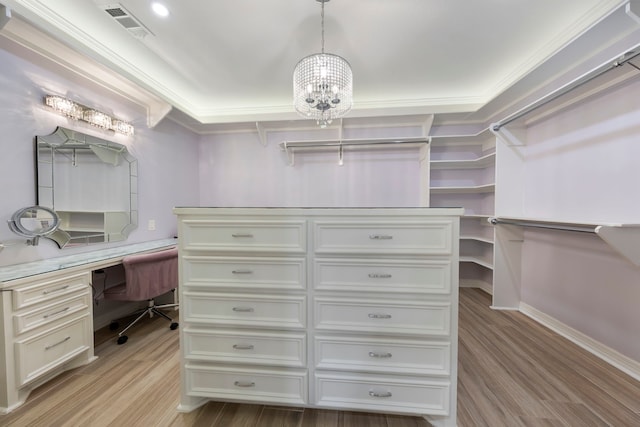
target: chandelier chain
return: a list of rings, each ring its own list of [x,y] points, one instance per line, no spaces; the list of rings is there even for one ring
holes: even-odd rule
[[[324,7],[325,1],[322,1],[321,4],[321,53],[324,54],[325,35],[324,30]]]

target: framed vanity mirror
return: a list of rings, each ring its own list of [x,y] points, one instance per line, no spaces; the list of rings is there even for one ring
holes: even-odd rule
[[[127,150],[126,146],[59,126],[51,135],[36,136],[37,189],[38,205],[53,209],[59,217],[59,226],[54,239],[60,247],[119,241],[125,240],[138,223],[137,172],[137,161]]]

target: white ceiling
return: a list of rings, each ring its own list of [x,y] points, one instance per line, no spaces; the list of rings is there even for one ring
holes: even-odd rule
[[[320,3],[315,0],[217,0],[203,1],[161,0],[171,12],[165,19],[154,15],[150,8],[151,0],[0,0],[5,5],[66,43],[122,74],[196,121],[204,124],[296,119],[292,104],[292,72],[299,59],[320,50]],[[354,76],[354,107],[350,117],[365,117],[406,114],[472,112],[493,99],[624,2],[619,0],[332,0],[325,4],[325,50],[342,56],[350,62]],[[103,5],[120,5],[141,22],[152,34],[137,39],[103,10]],[[176,111],[176,117],[186,117]]]

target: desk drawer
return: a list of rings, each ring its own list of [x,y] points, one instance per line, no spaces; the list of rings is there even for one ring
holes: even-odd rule
[[[20,340],[15,343],[16,356],[17,384],[21,386],[43,375],[70,360],[77,355],[91,348],[93,336],[91,328],[92,321],[88,315],[84,315],[68,322],[57,328],[47,331],[24,340]]]
[[[331,253],[342,254],[354,254],[359,253],[368,254],[421,255],[452,255],[454,245],[453,238],[453,220],[442,219],[431,221],[408,221],[404,222],[392,221],[369,222],[365,221],[357,222],[339,222],[319,221],[314,223],[314,244],[315,252],[319,254]]]
[[[44,307],[14,315],[14,328],[16,335],[18,335],[59,320],[79,312],[90,313],[91,295],[87,289],[76,295],[60,300],[53,304],[49,304]]]
[[[316,397],[318,405],[326,407],[395,412],[416,414],[449,415],[450,397],[449,382],[443,381],[419,380],[405,380],[375,375],[332,375],[316,374]]]
[[[185,287],[196,288],[240,287],[258,289],[273,289],[282,290],[286,289],[303,290],[306,286],[306,266],[304,258],[257,258],[216,257],[196,256],[184,256],[182,266],[183,282]]]
[[[16,311],[36,304],[53,300],[59,297],[66,296],[84,289],[85,290],[89,289],[90,277],[89,273],[80,273],[66,276],[40,282],[30,285],[22,286],[12,291],[13,303],[13,307]]]
[[[248,332],[200,329],[188,327],[184,331],[184,353],[187,360],[229,363],[260,364],[293,367],[306,367],[306,337],[305,333],[289,334]]]
[[[423,303],[411,301],[396,301],[392,302],[369,300],[357,300],[326,298],[316,298],[314,304],[315,325],[317,329],[325,330],[365,332],[379,334],[399,334],[445,336],[450,335],[450,324],[451,310],[450,303]]]
[[[438,261],[434,260],[408,261],[402,261],[383,259],[362,260],[354,259],[317,259],[314,266],[314,287],[319,290],[371,292],[380,292],[434,294],[446,294],[450,293],[451,273],[451,262],[447,260]]]
[[[362,338],[335,336],[317,336],[314,341],[316,369],[363,371],[385,373],[447,376],[450,372],[450,344],[447,342],[366,338]]]
[[[183,234],[181,238],[184,242],[184,248],[188,251],[258,252],[271,253],[306,253],[306,224],[305,220],[297,221],[281,221],[277,220],[269,221],[263,220],[259,221],[243,220],[200,220],[192,219],[183,221]]]
[[[305,295],[293,296],[280,296],[236,294],[201,293],[188,291],[182,294],[183,298],[184,320],[188,322],[223,325],[247,326],[261,328],[289,328],[300,329],[306,327],[306,299]]]
[[[307,374],[305,370],[296,370],[290,369],[282,370],[242,369],[213,367],[187,363],[185,371],[186,388],[189,396],[199,396],[220,399],[228,399],[246,401],[254,401],[263,403],[303,405],[307,403]]]

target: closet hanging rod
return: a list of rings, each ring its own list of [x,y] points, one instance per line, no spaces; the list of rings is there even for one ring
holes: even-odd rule
[[[330,147],[361,146],[384,145],[422,144],[429,144],[431,141],[431,137],[415,137],[413,138],[371,139],[353,139],[331,140],[318,140],[296,141],[284,141],[279,144],[282,149],[286,150],[292,148],[307,148]]]
[[[526,115],[568,93],[577,88],[606,73],[611,70],[628,63],[636,69],[640,70],[634,63],[628,62],[640,55],[640,52],[630,51],[624,54],[618,59],[612,62],[607,63],[595,69],[588,72],[541,98],[509,116],[491,125],[492,131],[498,131],[506,125],[525,116]]]
[[[503,219],[492,217],[487,220],[493,225],[497,225],[501,224],[528,227],[558,230],[588,233],[596,233],[596,228],[599,226],[593,225],[567,225],[559,223],[546,222],[542,222],[530,220],[513,220]]]

